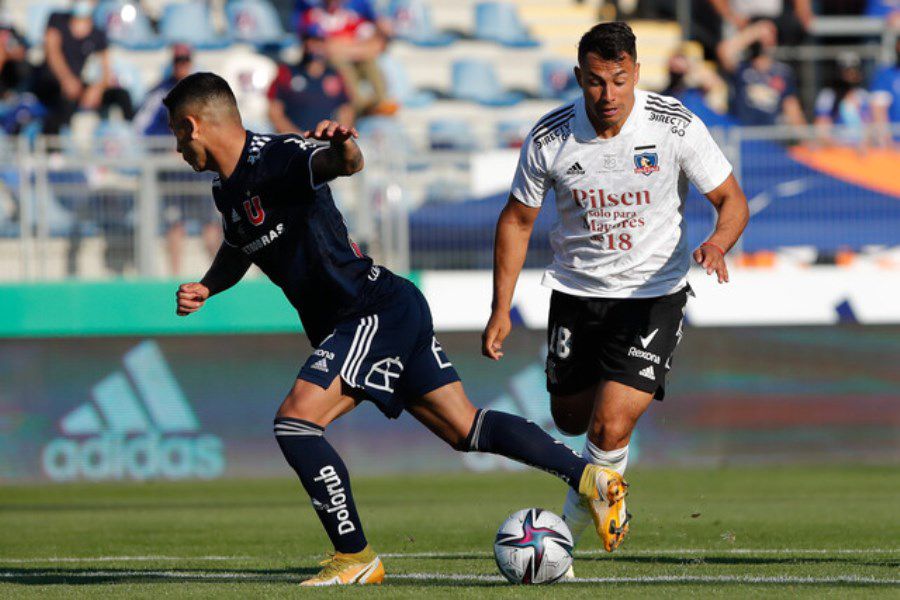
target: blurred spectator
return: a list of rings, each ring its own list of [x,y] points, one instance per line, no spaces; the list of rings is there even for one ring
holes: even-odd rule
[[[869,103],[869,94],[862,85],[863,81],[860,59],[856,54],[848,53],[838,57],[838,72],[834,86],[821,90],[816,100],[815,111],[815,122],[821,139],[831,142],[835,141],[832,137],[832,125],[846,126],[846,134],[839,136],[843,141],[858,142],[863,140],[863,128],[872,121]]]
[[[778,43],[786,45],[793,45],[802,42],[809,28],[814,16],[811,0],[793,0],[790,8],[785,7],[785,0],[709,0],[709,2],[724,21],[738,30],[742,30],[752,23],[762,20],[767,20],[772,22],[776,25],[778,33]]]
[[[92,16],[93,2],[86,0],[74,0],[70,12],[56,12],[50,15],[44,39],[45,63],[39,68],[34,91],[48,112],[44,122],[44,133],[57,134],[61,127],[67,124],[77,109],[105,110],[114,105],[118,105],[127,120],[134,116],[129,94],[120,88],[111,87],[112,75],[107,47],[108,43],[105,33],[94,25]],[[96,54],[101,62],[102,76],[98,82],[88,85],[82,80],[82,72],[87,61]]]
[[[27,49],[27,42],[16,30],[13,25],[0,18],[0,100],[6,99],[11,92],[22,91],[30,73],[30,66],[26,59]]]
[[[728,87],[722,78],[712,69],[705,66],[702,61],[703,49],[695,42],[687,42],[677,49],[668,62],[669,81],[662,94],[676,98],[692,112],[697,115],[710,127],[730,126],[735,122],[726,114]]]
[[[147,94],[143,104],[134,116],[133,124],[136,131],[142,135],[151,136],[169,135],[168,120],[168,114],[162,102],[163,99],[174,86],[182,79],[193,72],[192,52],[190,46],[183,44],[174,44],[172,50],[172,57],[171,72]]]
[[[326,57],[342,76],[347,85],[353,107],[358,114],[391,114],[397,110],[397,104],[388,99],[386,81],[376,60],[384,51],[392,33],[390,22],[377,14],[370,0],[299,0],[297,4],[298,24],[298,33],[315,53]],[[365,86],[371,89],[370,93],[365,92]]]
[[[872,115],[876,134],[878,138],[877,143],[886,144],[892,139],[890,128],[892,124],[900,123],[900,37],[895,42],[895,61],[893,65],[886,66],[877,71],[873,78],[871,86],[871,97]]]
[[[796,95],[796,85],[793,72],[786,64],[776,61],[773,56],[777,41],[775,25],[769,21],[759,21],[746,27],[736,35],[720,43],[718,49],[719,61],[725,71],[731,73],[733,84],[730,112],[742,125],[775,125],[781,116],[790,125],[805,125],[806,121],[799,100]],[[746,61],[741,58],[746,49],[749,55]]]
[[[355,116],[341,76],[327,64],[326,59],[311,49],[310,44],[305,43],[304,55],[300,63],[295,66],[284,64],[279,65],[277,76],[269,88],[269,118],[278,133],[301,132],[314,129],[317,123],[324,119],[334,119],[345,125],[353,125]]]
[[[868,16],[880,17],[886,19],[892,28],[900,28],[900,1],[896,0],[869,0],[866,4],[865,14]]]
[[[163,198],[162,216],[165,227],[170,271],[172,275],[179,275],[182,269],[185,243],[189,230],[199,229],[205,250],[210,258],[214,256],[221,242],[220,226],[214,208],[205,194],[199,195],[164,193]],[[177,83],[194,71],[192,48],[185,44],[175,44],[172,48],[171,73],[149,92],[143,104],[135,116],[133,123],[135,131],[144,136],[169,136],[168,113],[161,101]],[[160,171],[161,185],[168,186],[189,185],[198,179],[197,175],[182,170],[172,171]]]
[[[27,42],[4,16],[0,18],[0,128],[4,133],[19,134],[31,123],[43,115],[44,109],[33,95],[24,91],[31,79],[31,66],[27,59]]]

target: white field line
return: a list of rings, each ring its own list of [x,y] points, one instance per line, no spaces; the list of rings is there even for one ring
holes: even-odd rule
[[[813,549],[792,549],[788,548],[780,549],[767,548],[763,549],[730,548],[714,549],[700,549],[692,548],[674,549],[656,549],[620,550],[614,556],[655,556],[708,555],[841,555],[900,554],[900,548]],[[423,552],[401,553],[379,553],[382,558],[410,559],[421,558],[453,559],[478,558],[493,558],[493,554],[488,552],[461,552]],[[609,553],[599,549],[574,552],[575,557],[582,556],[605,555]]]
[[[883,554],[900,554],[900,548],[852,548],[834,549],[812,548],[799,549],[783,548],[748,549],[744,548],[703,549],[695,548],[685,548],[677,549],[656,549],[620,550],[615,556],[631,556],[730,555],[856,555]],[[0,558],[0,564],[71,563],[133,562],[227,561],[254,560],[252,556],[180,556],[150,555],[132,556],[117,556],[71,557]],[[473,551],[459,551],[455,552],[440,552],[380,553],[381,558],[410,559],[428,558],[441,559],[470,559],[493,558],[493,554],[489,552]],[[575,556],[606,555],[606,551],[596,550],[575,551]],[[305,558],[320,558],[319,554]]]
[[[59,563],[124,562],[170,562],[193,561],[208,561],[212,562],[250,559],[253,557],[241,556],[175,556],[145,555],[143,556],[106,556],[84,557],[44,557],[22,558],[8,558],[0,557],[0,563],[13,564]]]
[[[591,583],[633,583],[637,584],[658,583],[713,583],[814,585],[835,584],[880,585],[900,586],[900,579],[890,579],[861,576],[813,577],[779,576],[752,576],[730,575],[713,576],[661,575],[654,576],[580,578],[564,582],[566,584]],[[24,573],[0,571],[0,579],[33,579],[51,577],[70,579],[114,578],[120,579],[133,577],[182,581],[205,580],[267,581],[300,582],[302,577],[277,573],[205,572],[155,571],[101,571],[85,572],[35,571]],[[407,573],[387,575],[386,581],[423,581],[467,583],[491,582],[504,583],[505,579],[496,575],[471,575],[436,573]]]

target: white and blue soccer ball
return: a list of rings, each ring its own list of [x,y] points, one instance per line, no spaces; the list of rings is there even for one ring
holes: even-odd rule
[[[494,545],[494,553],[497,565],[502,575],[513,584],[543,584],[555,582],[563,577],[572,563],[573,538],[569,528],[561,518],[552,512],[538,508],[530,508],[520,510],[511,515],[499,528]]]

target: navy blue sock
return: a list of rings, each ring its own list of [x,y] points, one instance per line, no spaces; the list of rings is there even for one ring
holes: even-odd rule
[[[364,549],[367,543],[351,492],[348,472],[344,463],[338,454],[325,438],[323,427],[299,419],[280,417],[275,419],[274,426],[276,439],[288,463],[296,472],[304,488],[311,498],[313,506],[336,551],[344,553],[355,553]]]
[[[560,478],[577,491],[581,477],[587,462],[583,457],[552,437],[536,424],[519,416],[492,410],[480,409],[477,413],[471,430],[466,438],[466,450],[478,451],[501,455],[548,472]]]

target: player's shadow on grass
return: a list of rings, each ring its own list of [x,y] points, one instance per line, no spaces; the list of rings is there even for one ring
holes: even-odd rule
[[[46,568],[0,568],[0,583],[13,583],[25,585],[92,585],[108,583],[172,582],[213,583],[257,583],[274,582],[297,583],[318,572],[318,568],[262,569],[225,569],[191,568],[126,569],[122,568],[103,569],[89,568],[60,569]]]
[[[29,568],[0,568],[0,583],[40,586],[55,585],[87,585],[141,583],[229,583],[233,584],[276,583],[295,585],[317,572],[317,568],[259,569],[98,569],[83,568],[67,569]],[[509,586],[501,581],[407,579],[392,578],[388,575],[387,584],[399,587],[426,585],[430,587],[488,587]]]

